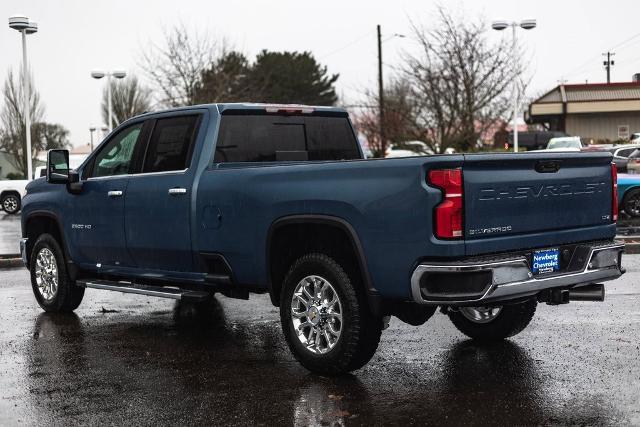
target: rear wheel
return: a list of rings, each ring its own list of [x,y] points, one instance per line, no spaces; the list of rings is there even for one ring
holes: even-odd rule
[[[448,312],[448,316],[456,328],[465,335],[473,339],[481,341],[495,341],[504,339],[515,335],[523,331],[533,318],[537,305],[536,299],[530,299],[521,303],[500,306],[482,307],[461,307],[455,310],[451,309]]]
[[[21,203],[20,196],[14,193],[11,193],[3,196],[1,201],[2,208],[6,213],[11,214],[15,214],[19,211],[21,207]]]
[[[315,373],[326,375],[335,375],[358,369],[365,365],[375,353],[379,342],[383,323],[381,318],[373,315],[369,309],[365,295],[361,288],[357,285],[359,278],[348,274],[342,266],[326,254],[312,253],[299,258],[291,267],[284,280],[280,304],[281,321],[285,338],[296,359],[306,368]]]
[[[30,268],[32,287],[37,302],[46,312],[70,312],[76,309],[82,301],[84,294],[84,288],[79,287],[68,277],[63,251],[54,237],[48,234],[43,234],[37,240],[33,248],[30,259]]]
[[[626,214],[632,217],[640,217],[640,189],[635,189],[630,191],[625,195],[622,203],[622,207]]]

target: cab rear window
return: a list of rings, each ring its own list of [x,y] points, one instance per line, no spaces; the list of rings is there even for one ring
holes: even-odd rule
[[[312,116],[308,117],[294,116],[250,115],[223,115],[216,148],[215,163],[247,162],[316,161],[339,160],[349,160],[361,158],[356,139],[347,117],[334,117]]]

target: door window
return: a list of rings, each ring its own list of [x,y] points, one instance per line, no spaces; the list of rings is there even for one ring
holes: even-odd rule
[[[189,155],[191,146],[195,137],[199,115],[192,115],[190,116],[181,116],[157,120],[151,137],[144,164],[143,172],[158,172],[183,170],[187,168],[190,162]]]
[[[121,131],[110,140],[99,152],[96,156],[93,164],[92,177],[100,177],[122,175],[130,173],[130,168],[135,150],[144,123],[139,123],[126,128]]]

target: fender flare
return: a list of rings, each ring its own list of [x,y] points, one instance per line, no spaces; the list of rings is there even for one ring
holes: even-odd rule
[[[39,218],[47,218],[53,220],[53,221],[57,228],[60,236],[61,242],[59,242],[63,250],[66,261],[69,276],[74,280],[76,278],[78,270],[71,258],[67,243],[67,240],[59,216],[53,212],[45,210],[37,210],[29,213],[24,220],[24,226],[23,237],[28,237],[28,230],[27,226],[31,220]],[[27,253],[27,266],[30,261],[30,250]],[[30,242],[29,248],[32,248],[35,242]]]
[[[380,296],[378,292],[375,288],[369,271],[363,247],[359,237],[355,229],[349,222],[342,218],[328,215],[306,214],[295,214],[277,218],[270,226],[267,234],[266,243],[265,260],[269,293],[273,304],[277,306],[280,302],[275,300],[275,294],[273,291],[273,284],[271,280],[271,274],[270,249],[275,232],[280,228],[286,225],[297,224],[319,224],[335,226],[346,233],[350,241],[358,261],[358,265],[361,272],[365,290],[371,307],[375,312],[380,303]]]

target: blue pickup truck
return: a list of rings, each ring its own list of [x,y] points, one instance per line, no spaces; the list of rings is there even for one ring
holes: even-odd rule
[[[79,168],[70,170],[65,150],[49,151],[46,177],[30,183],[23,201],[21,250],[37,302],[45,311],[62,312],[77,309],[87,288],[126,292],[207,303],[215,293],[246,300],[251,293],[269,293],[272,304],[279,306],[283,333],[294,356],[309,370],[324,374],[338,374],[360,368],[372,358],[391,315],[414,326],[423,324],[440,308],[461,332],[476,340],[499,340],[520,333],[531,321],[538,303],[563,304],[575,300],[599,301],[605,297],[602,282],[620,277],[622,245],[614,240],[617,216],[616,171],[607,152],[571,153],[554,152],[453,155],[365,160],[347,113],[339,108],[254,104],[214,104],[146,114],[128,120],[110,134]]]

